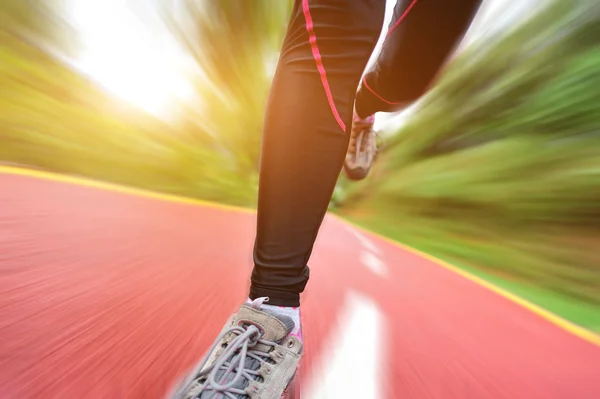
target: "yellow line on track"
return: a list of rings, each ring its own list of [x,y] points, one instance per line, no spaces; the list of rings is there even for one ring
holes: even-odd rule
[[[523,307],[562,329],[582,339],[600,347],[600,335],[571,322],[527,300],[493,284],[460,268],[440,259],[416,249],[393,240],[343,219],[336,215],[334,216],[343,222],[351,225],[357,229],[374,236],[396,247],[412,253],[428,260],[469,280],[492,291],[510,301]]]
[[[159,200],[184,204],[194,205],[244,213],[256,213],[253,209],[230,205],[221,204],[213,202],[190,198],[169,194],[160,193],[148,190],[95,180],[88,178],[69,176],[51,172],[23,168],[17,167],[0,165],[0,174],[7,174],[25,176],[46,180],[54,181],[116,192]]]

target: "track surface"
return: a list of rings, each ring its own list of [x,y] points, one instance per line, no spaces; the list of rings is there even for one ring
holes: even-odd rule
[[[179,374],[200,358],[228,316],[245,297],[251,261],[254,220],[253,214],[165,201],[31,177],[0,173],[0,398],[89,398],[160,398]],[[366,233],[361,233],[337,219],[328,216],[320,235],[311,264],[311,281],[302,302],[306,351],[302,376],[303,398],[525,398],[600,399],[600,348],[573,335],[520,306],[428,260]]]

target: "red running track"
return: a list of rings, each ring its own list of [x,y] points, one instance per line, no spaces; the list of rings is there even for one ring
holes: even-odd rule
[[[0,174],[0,398],[36,399],[160,398],[179,374],[200,358],[228,316],[245,297],[251,261],[254,220],[253,214],[173,202],[9,173]],[[312,261],[312,275],[302,306],[307,351],[302,376],[303,398],[535,398],[600,399],[600,348],[573,335],[520,306],[436,264],[371,235],[360,233],[336,218],[326,218]],[[331,354],[335,360],[325,361],[326,354]]]

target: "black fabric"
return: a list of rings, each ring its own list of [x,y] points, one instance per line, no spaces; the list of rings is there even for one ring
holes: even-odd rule
[[[393,17],[388,29],[388,34],[375,63],[365,75],[356,97],[356,111],[362,118],[376,113],[396,111],[411,104],[423,94],[460,41],[470,24],[482,0],[462,0],[458,1],[438,0],[418,0],[410,10],[404,19],[392,30],[398,20],[411,7],[412,1],[397,1]]]
[[[334,104],[334,111],[327,97],[322,74],[318,70],[307,30],[306,15],[302,0],[296,0],[272,85],[265,117],[262,146],[258,204],[257,231],[254,250],[254,267],[251,278],[250,299],[268,295],[271,304],[282,306],[299,306],[299,295],[304,289],[309,277],[308,261],[342,166],[348,144],[357,87],[366,65],[381,32],[385,9],[385,0],[310,0],[308,4],[317,44]],[[376,90],[390,86],[382,93],[392,99],[414,99],[424,90],[426,78],[432,76],[468,25],[477,1],[420,0],[385,43],[377,65],[366,77]],[[362,87],[357,96],[357,105],[371,113],[387,109],[363,93]],[[449,12],[449,3],[456,18],[449,16],[447,21],[438,21],[441,14]],[[432,46],[432,54],[425,55],[431,50],[422,43]],[[440,44],[431,44],[438,37]]]

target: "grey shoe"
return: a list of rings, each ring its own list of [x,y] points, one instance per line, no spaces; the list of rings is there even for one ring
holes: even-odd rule
[[[279,399],[294,376],[303,351],[303,344],[297,337],[289,335],[295,324],[291,318],[261,310],[261,306],[266,298],[259,298],[252,303],[243,305],[239,311],[230,318],[206,356],[177,390],[167,398],[172,399]]]
[[[373,129],[374,121],[374,114],[364,119],[360,119],[356,114],[354,114],[348,151],[344,163],[344,171],[347,177],[352,180],[362,180],[368,175],[375,158],[377,150],[376,134]]]

